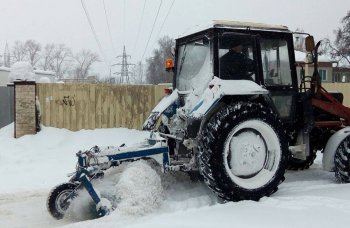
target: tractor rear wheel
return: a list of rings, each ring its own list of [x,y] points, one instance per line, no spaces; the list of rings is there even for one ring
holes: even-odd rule
[[[341,183],[350,183],[350,136],[347,137],[343,139],[343,140],[338,147],[334,158],[335,170],[335,176],[337,181]]]
[[[213,115],[201,132],[201,139],[199,145],[200,154],[199,159],[201,173],[207,186],[219,196],[225,200],[235,201],[242,200],[259,200],[261,197],[268,196],[277,191],[279,185],[284,179],[284,175],[289,153],[287,145],[287,141],[284,136],[282,124],[278,117],[271,109],[267,108],[260,104],[247,102],[240,102],[225,107],[217,113]]]

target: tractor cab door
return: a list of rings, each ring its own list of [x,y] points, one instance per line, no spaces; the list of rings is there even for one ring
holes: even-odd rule
[[[262,35],[259,40],[261,63],[260,72],[261,77],[260,80],[269,91],[275,106],[281,118],[285,122],[291,122],[295,119],[297,90],[296,73],[294,63],[294,58],[293,47],[290,39],[288,36],[284,37],[279,36],[275,38],[271,35],[270,35],[265,38]]]

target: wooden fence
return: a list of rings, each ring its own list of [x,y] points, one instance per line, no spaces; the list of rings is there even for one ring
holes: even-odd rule
[[[75,131],[82,129],[109,128],[125,127],[128,128],[141,129],[144,122],[153,108],[164,95],[164,89],[171,85],[112,85],[90,84],[37,84],[37,90],[42,112],[42,123],[46,126],[69,129]],[[344,93],[344,104],[350,108],[350,83],[324,83],[323,86],[329,91],[338,91]]]
[[[65,128],[74,131],[82,129],[109,128],[125,127],[128,128],[141,129],[144,122],[154,107],[164,95],[164,89],[170,85],[112,85],[90,84],[37,84],[37,90],[40,103],[42,116],[41,121],[43,125],[60,128]]]

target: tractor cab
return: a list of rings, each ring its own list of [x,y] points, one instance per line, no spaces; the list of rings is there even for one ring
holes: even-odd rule
[[[174,88],[177,88],[181,94],[186,94],[186,92],[195,90],[203,92],[207,88],[209,83],[215,76],[223,80],[248,80],[256,83],[269,91],[271,97],[275,107],[283,120],[289,122],[295,119],[296,98],[298,90],[298,86],[293,47],[293,33],[284,26],[278,26],[255,23],[249,23],[226,21],[214,21],[213,26],[204,30],[180,38],[176,40],[174,76]]]

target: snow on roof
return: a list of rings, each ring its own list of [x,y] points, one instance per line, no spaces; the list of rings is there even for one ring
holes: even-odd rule
[[[293,52],[295,53],[295,61],[298,62],[305,62],[306,54],[306,53],[299,51],[297,51]]]
[[[51,71],[38,70],[34,70],[35,73],[38,74],[50,75],[55,76],[55,72]]]
[[[331,56],[325,55],[319,55],[318,58],[318,62],[337,62],[330,57]]]
[[[246,28],[262,30],[278,30],[287,31],[289,30],[287,26],[279,25],[273,25],[261,23],[249,22],[234,21],[222,20],[214,20],[213,23],[214,27],[227,27],[242,28]]]
[[[208,29],[212,27],[211,25],[194,25],[194,26],[186,28],[183,33],[178,36],[178,38],[184,37],[192,34],[195,33]]]
[[[10,72],[10,68],[8,67],[0,67],[1,72],[2,71],[6,71]]]
[[[307,53],[300,51],[296,51],[294,52],[295,54],[295,58],[296,62],[305,62]],[[337,62],[330,57],[331,56],[326,55],[319,55],[318,58],[318,62],[330,63]]]
[[[288,27],[287,26],[279,25],[273,25],[261,23],[249,22],[234,21],[224,20],[214,20],[213,19],[212,24],[200,25],[195,25],[186,29],[185,30],[178,38],[184,37],[194,33],[202,31],[210,28],[215,27],[219,28],[220,27],[224,28],[226,27],[231,28],[242,29],[246,29],[248,28],[252,30],[264,30],[285,31],[289,31]]]
[[[35,75],[33,71],[32,65],[28,62],[20,61],[15,63],[11,66],[11,70],[10,73],[8,77],[9,82],[11,83],[16,80],[26,80],[30,81],[34,80]]]

